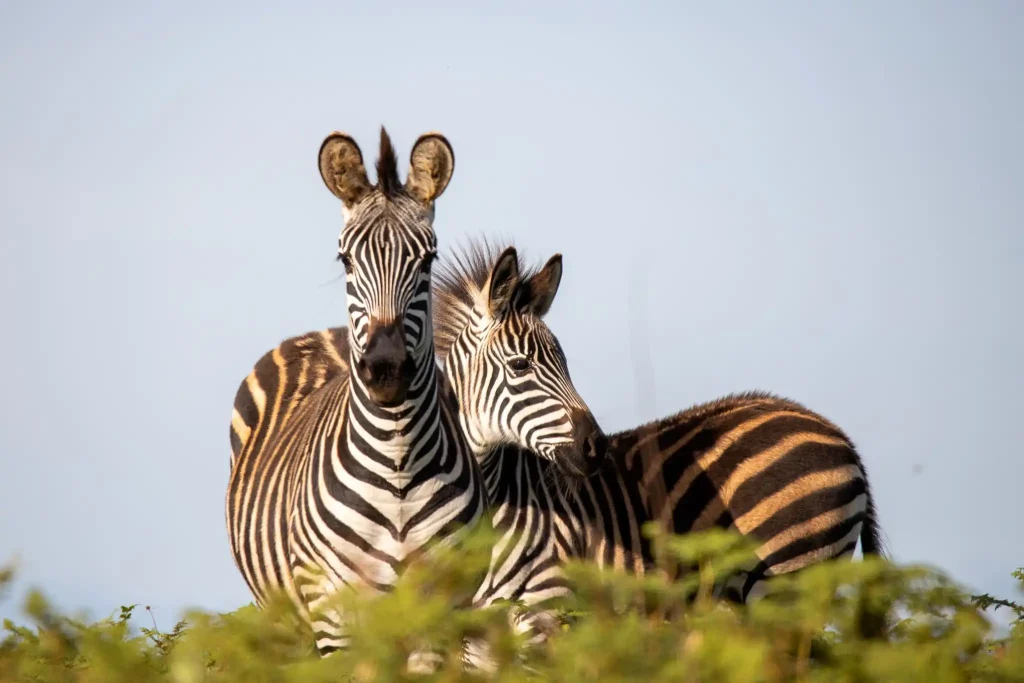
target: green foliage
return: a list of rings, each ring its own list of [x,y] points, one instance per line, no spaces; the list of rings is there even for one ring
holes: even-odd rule
[[[715,586],[751,562],[750,544],[731,534],[719,531],[685,538],[653,535],[660,572],[641,577],[599,571],[593,566],[575,564],[567,567],[578,591],[558,607],[569,623],[543,646],[530,649],[508,626],[508,605],[481,611],[456,609],[470,597],[488,560],[491,538],[485,531],[469,536],[465,544],[414,564],[393,593],[379,598],[351,591],[336,598],[352,618],[353,648],[323,659],[316,656],[310,638],[283,598],[261,610],[249,605],[229,614],[192,613],[168,631],[159,630],[147,608],[129,604],[108,618],[88,625],[56,613],[39,593],[28,594],[23,607],[29,627],[5,621],[0,639],[0,681],[87,682],[381,681],[419,680],[692,681],[1024,681],[1024,614],[1020,605],[1010,600],[968,595],[940,571],[920,566],[899,566],[879,560],[828,563],[773,580],[763,598],[744,608],[717,600]],[[494,676],[463,670],[458,661],[466,638],[485,641],[498,667]],[[1008,637],[996,638],[985,609],[1007,609],[1015,617]],[[434,652],[440,668],[428,676],[407,671],[410,654]],[[674,581],[668,578],[681,566],[693,569]],[[0,572],[0,595],[12,573]],[[1024,585],[1024,570],[1013,574]]]

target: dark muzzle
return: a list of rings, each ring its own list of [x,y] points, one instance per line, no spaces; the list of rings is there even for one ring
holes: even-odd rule
[[[603,465],[608,449],[608,442],[607,438],[591,414],[585,410],[574,409],[571,416],[573,424],[573,442],[557,449],[555,455],[556,464],[563,472],[575,476],[589,477],[599,471]]]
[[[356,362],[356,371],[361,381],[366,387],[371,399],[377,404],[388,407],[398,405],[404,401],[414,374],[414,368],[412,358],[406,349],[403,327],[401,321],[385,326],[371,326],[363,356]]]

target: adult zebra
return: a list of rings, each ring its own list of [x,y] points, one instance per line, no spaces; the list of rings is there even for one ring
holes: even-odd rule
[[[485,499],[479,468],[468,449],[449,403],[440,399],[431,320],[430,273],[437,246],[433,230],[434,201],[443,193],[453,173],[454,155],[446,138],[436,134],[421,135],[413,147],[407,183],[401,185],[391,141],[382,127],[376,187],[368,182],[360,149],[350,137],[334,132],[319,149],[319,169],[327,188],[341,200],[344,222],[337,253],[346,270],[349,331],[343,344],[328,338],[279,346],[262,357],[237,391],[231,428],[232,464],[226,499],[226,520],[233,557],[258,603],[264,604],[270,592],[284,589],[312,628],[321,655],[348,645],[343,615],[325,607],[325,601],[341,586],[362,586],[382,592],[391,588],[404,565],[422,552],[429,541],[454,542],[458,530],[474,523],[484,511]],[[320,354],[347,372],[328,372]]]
[[[598,474],[566,486],[545,459],[533,456],[515,428],[515,413],[507,409],[526,391],[536,407],[560,401],[560,388],[570,382],[558,341],[542,321],[557,291],[561,269],[557,256],[538,273],[524,272],[513,248],[500,253],[488,245],[472,244],[437,274],[434,286],[435,343],[459,410],[460,422],[483,468],[497,527],[508,529],[506,559],[489,577],[477,598],[483,602],[506,597],[534,605],[569,591],[560,566],[567,557],[587,558],[602,566],[644,573],[652,557],[640,527],[653,519],[675,534],[717,527],[734,528],[758,541],[758,563],[736,584],[725,587],[728,595],[743,602],[756,593],[763,579],[828,559],[852,555],[859,538],[864,554],[880,553],[878,526],[865,469],[851,441],[835,424],[794,402],[759,392],[728,396],[608,437],[607,456]],[[514,535],[526,530],[513,549]]]

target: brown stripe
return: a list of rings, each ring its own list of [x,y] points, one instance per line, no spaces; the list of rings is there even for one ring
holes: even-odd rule
[[[826,471],[809,473],[759,502],[756,506],[740,517],[734,520],[735,525],[741,533],[748,534],[779,510],[815,491],[839,486],[848,481],[861,477],[861,469],[855,465],[845,465]]]
[[[824,445],[845,445],[845,440],[812,432],[803,432],[785,436],[776,443],[739,463],[718,490],[717,496],[725,507],[729,507],[737,489],[745,482],[763,471],[797,447],[807,443],[814,443]],[[701,515],[695,524],[696,529],[713,524],[722,510],[715,512],[710,505]],[[764,423],[776,417],[780,413],[773,413],[760,423]]]
[[[765,559],[778,550],[801,538],[811,536],[825,531],[841,524],[851,516],[849,509],[860,503],[862,505],[866,497],[862,494],[850,505],[827,511],[805,522],[789,527],[764,543],[757,549],[757,554],[761,559]],[[781,563],[772,569],[772,573],[783,573],[796,562],[797,558]],[[821,557],[829,556],[831,545],[827,548],[811,551]]]
[[[765,423],[784,415],[798,416],[802,417],[802,413],[793,411],[775,411],[745,421],[723,434],[716,440],[715,445],[699,455],[691,465],[687,467],[683,474],[675,484],[659,515],[663,523],[670,524],[674,510],[695,479],[711,465],[732,445],[741,437]],[[671,451],[677,450],[682,445],[676,445]],[[692,437],[690,432],[682,441]]]
[[[777,564],[767,569],[766,575],[778,575],[798,570],[818,562],[838,557],[838,551],[847,545],[860,534],[863,525],[855,525],[847,535],[834,543],[812,550],[804,554]],[[807,535],[828,529],[833,524],[823,523],[809,530]],[[838,515],[840,522],[854,513],[843,513]],[[855,503],[859,501],[863,502],[864,496],[859,496]],[[850,552],[846,557],[852,556]],[[758,550],[759,556],[762,551]],[[787,545],[784,542],[781,546]]]

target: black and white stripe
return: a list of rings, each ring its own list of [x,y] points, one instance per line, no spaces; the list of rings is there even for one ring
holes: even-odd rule
[[[312,627],[321,654],[348,645],[344,616],[324,603],[345,585],[388,592],[402,571],[431,542],[451,543],[482,514],[486,500],[479,468],[463,437],[452,407],[440,395],[440,377],[435,361],[431,317],[430,269],[435,250],[433,202],[447,184],[454,163],[449,145],[438,135],[423,136],[413,149],[411,174],[403,187],[398,183],[394,153],[383,129],[377,186],[369,186],[358,147],[346,135],[330,135],[321,150],[321,172],[329,188],[342,200],[346,220],[338,245],[347,275],[349,330],[318,332],[287,340],[261,358],[238,390],[232,422],[232,469],[226,500],[227,525],[234,559],[257,601],[263,604],[271,591],[285,590]]]

